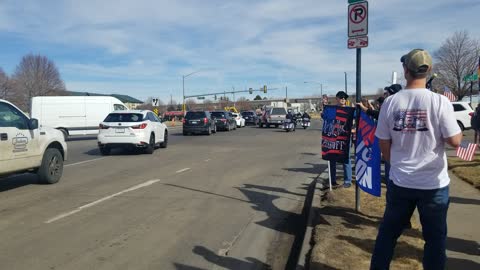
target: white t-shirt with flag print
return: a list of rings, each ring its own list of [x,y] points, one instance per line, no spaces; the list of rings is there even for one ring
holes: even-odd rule
[[[450,181],[448,174],[447,161],[445,150],[445,139],[460,133],[461,131],[455,119],[453,107],[449,100],[444,96],[434,93],[427,89],[407,89],[387,98],[381,108],[375,136],[383,140],[391,140],[391,152],[390,161],[391,165],[390,178],[396,185],[407,188],[427,190],[437,189],[447,186]]]

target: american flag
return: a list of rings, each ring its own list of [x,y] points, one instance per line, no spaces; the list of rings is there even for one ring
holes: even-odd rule
[[[462,142],[460,146],[457,149],[456,155],[461,159],[468,161],[472,161],[477,147],[477,144],[474,143]]]
[[[457,98],[450,90],[447,86],[445,86],[443,95],[446,96],[449,100],[453,102],[457,100]]]

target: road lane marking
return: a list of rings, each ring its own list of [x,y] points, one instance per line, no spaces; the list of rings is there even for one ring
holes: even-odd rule
[[[78,165],[91,162],[100,160],[108,158],[106,157],[101,157],[103,158],[92,159],[83,161],[70,164],[64,165],[64,167],[75,166],[73,165]]]
[[[54,217],[44,222],[48,224],[59,220],[77,213],[83,210],[94,206],[100,203],[108,200],[123,194],[129,192],[145,187],[152,185],[160,181],[160,179],[156,179],[154,180],[150,180],[141,184],[132,187],[114,194],[105,197],[95,201],[79,207],[76,209],[69,212],[64,213]]]
[[[212,159],[206,159],[205,162],[207,162],[211,160]]]
[[[176,173],[180,173],[190,170],[190,168],[186,168],[176,171]]]

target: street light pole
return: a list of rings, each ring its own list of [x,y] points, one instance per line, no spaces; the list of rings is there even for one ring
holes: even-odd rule
[[[347,85],[347,72],[344,72],[345,76],[345,93],[348,94]]]
[[[185,78],[190,76],[201,71],[202,70],[197,70],[197,71],[190,73],[186,75],[182,75],[182,85],[183,95],[183,99],[182,110],[184,114],[185,112],[185,106],[186,108],[185,103]]]

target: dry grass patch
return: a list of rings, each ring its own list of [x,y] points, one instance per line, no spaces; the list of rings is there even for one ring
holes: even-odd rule
[[[355,189],[353,185],[351,189],[340,188],[328,193],[324,196],[321,209],[315,209],[316,223],[314,234],[314,245],[311,255],[310,269],[314,270],[325,269],[369,269],[371,254],[373,250],[377,233],[377,229],[382,218],[385,206],[385,197],[377,198],[361,192],[361,213],[355,213]],[[423,252],[423,242],[418,224],[412,216],[412,229],[407,229],[399,239],[395,251],[394,258],[391,265],[391,269],[422,269],[421,260]]]
[[[472,161],[465,161],[460,159],[456,157],[452,157],[448,158],[448,167],[456,176],[465,181],[471,184],[476,188],[480,189],[480,156],[477,154]]]

